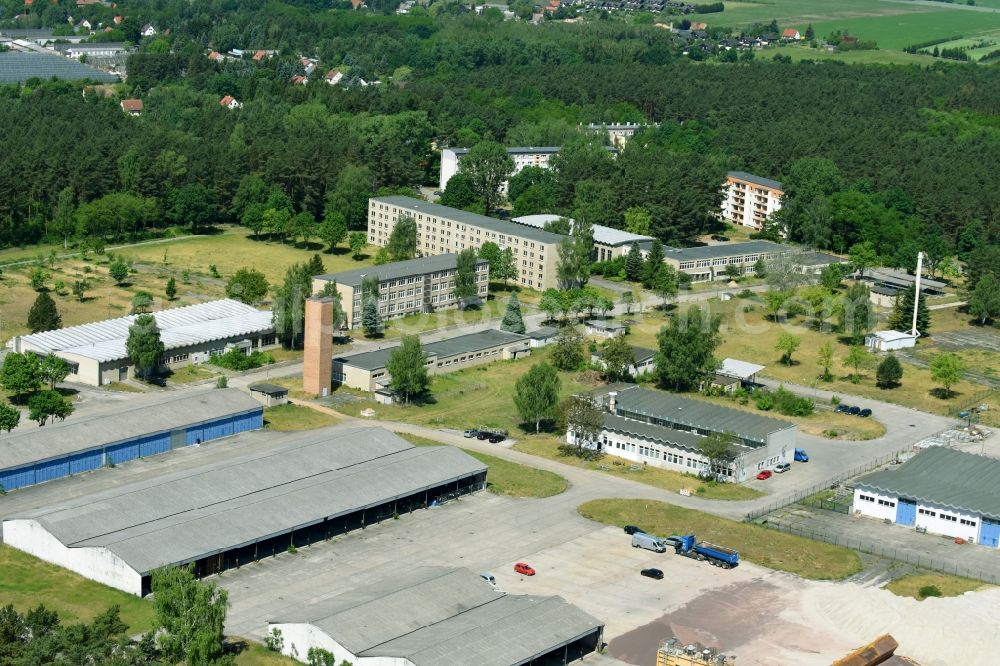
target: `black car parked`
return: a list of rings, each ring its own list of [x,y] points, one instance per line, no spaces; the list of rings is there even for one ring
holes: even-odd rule
[[[870,417],[872,414],[872,410],[869,408],[865,408],[860,410],[860,411],[857,416],[864,417]]]
[[[856,406],[853,406],[849,408],[848,413],[851,415],[859,415],[862,409]]]
[[[645,569],[642,569],[640,573],[643,576],[655,579],[660,580],[664,578],[664,574],[662,570],[654,568],[649,568]]]
[[[643,532],[643,530],[637,526],[633,525],[625,525],[624,528],[624,532],[629,535],[633,535],[637,532]]]

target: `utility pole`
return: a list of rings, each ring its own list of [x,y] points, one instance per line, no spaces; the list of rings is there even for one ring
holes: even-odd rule
[[[925,254],[921,251],[918,253],[915,280],[914,310],[913,312],[911,333],[914,337],[918,337],[921,333],[917,330],[918,312],[918,308],[920,296],[921,277],[922,269],[922,262]]]

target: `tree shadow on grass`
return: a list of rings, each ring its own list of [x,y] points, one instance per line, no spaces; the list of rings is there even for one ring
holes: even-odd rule
[[[950,400],[958,397],[962,395],[962,393],[958,391],[946,389],[942,387],[935,387],[928,392],[935,397],[942,400]]]

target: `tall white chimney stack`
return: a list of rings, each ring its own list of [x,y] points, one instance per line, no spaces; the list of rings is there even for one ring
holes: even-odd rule
[[[918,312],[918,308],[920,296],[920,292],[922,268],[922,261],[924,257],[924,253],[922,252],[918,252],[916,272],[915,287],[914,310],[913,312],[911,334],[915,337],[919,337],[920,333],[917,329]]]

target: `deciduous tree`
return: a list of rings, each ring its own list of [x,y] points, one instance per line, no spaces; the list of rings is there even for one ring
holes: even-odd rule
[[[604,412],[590,395],[574,395],[565,400],[558,407],[560,426],[565,426],[567,434],[572,431],[578,457],[584,457],[584,444],[592,444],[597,441],[604,426]]]
[[[983,325],[1000,316],[1000,283],[994,275],[986,273],[978,282],[969,297],[968,305],[970,313]]]
[[[109,265],[109,274],[118,286],[122,286],[129,275],[129,268],[126,262],[120,259],[116,259]]]
[[[851,377],[852,383],[856,384],[860,382],[860,374],[862,370],[872,367],[875,358],[862,345],[853,345],[842,363],[853,370]]]
[[[849,336],[853,344],[857,345],[863,342],[864,338],[874,327],[876,319],[876,311],[870,299],[870,288],[864,283],[859,281],[851,284],[844,296],[842,309],[840,313],[840,325],[843,332]]]
[[[540,432],[541,422],[552,417],[558,400],[560,384],[560,379],[554,367],[545,362],[541,362],[532,366],[525,374],[519,377],[515,385],[514,403],[522,419],[526,422],[535,422],[536,433]]]
[[[736,447],[737,439],[733,436],[726,433],[714,432],[708,436],[701,438],[698,443],[699,451],[709,460],[709,468],[714,476],[725,475],[730,466],[738,456],[738,451]]]
[[[578,370],[582,365],[584,361],[583,336],[572,326],[565,326],[560,331],[555,341],[551,355],[552,362],[555,367],[563,371]]]
[[[635,364],[635,355],[633,349],[624,336],[618,335],[609,339],[601,345],[600,358],[603,363],[605,379],[610,382],[615,382],[629,379],[631,375],[630,367]]]
[[[718,367],[713,353],[721,341],[719,330],[721,323],[721,315],[707,315],[697,306],[692,306],[684,313],[671,317],[669,323],[661,329],[658,335],[659,349],[655,357],[656,368],[655,373],[656,381],[659,386],[677,391],[696,389]]]
[[[429,385],[429,380],[426,364],[426,356],[421,346],[419,336],[409,335],[402,338],[401,345],[392,350],[386,363],[386,369],[391,377],[390,386],[394,392],[404,396],[404,404],[408,405],[411,396],[419,396],[425,393]]]
[[[476,301],[479,297],[476,270],[477,255],[475,248],[466,248],[460,251],[456,259],[456,266],[454,296],[458,302],[460,308],[464,309]]]
[[[43,390],[35,394],[28,399],[29,419],[35,421],[41,426],[45,425],[46,421],[51,417],[53,421],[57,419],[61,421],[71,414],[74,409],[71,403],[56,391],[52,390]]]
[[[184,662],[191,665],[206,666],[220,662],[224,655],[223,642],[223,632],[228,604],[228,593],[211,582],[200,581],[195,578],[192,566],[182,567],[167,567],[154,571],[152,577],[152,588],[157,628],[156,638],[164,657],[171,663]]]
[[[930,365],[931,375],[932,379],[942,385],[943,389],[943,396],[947,398],[953,395],[951,387],[961,381],[963,375],[965,371],[965,365],[961,358],[957,354],[951,353],[942,353],[935,356]]]
[[[20,402],[27,395],[38,391],[42,384],[41,365],[39,357],[31,352],[20,353],[12,352],[6,355],[0,373],[0,383],[12,396],[15,401]]]
[[[478,198],[483,201],[487,212],[495,206],[499,199],[500,186],[514,173],[515,164],[503,145],[492,141],[484,141],[474,145],[462,159],[459,165],[460,173],[466,174],[470,179],[472,187]]]
[[[352,257],[356,260],[360,259],[367,244],[367,238],[365,232],[352,232],[349,236],[349,244],[352,253]]]
[[[0,431],[4,431],[9,432],[18,426],[20,419],[20,410],[15,408],[5,401],[0,401]]]
[[[165,295],[169,301],[173,301],[176,297],[177,291],[176,282],[175,278],[171,277],[167,281],[165,289]]]
[[[226,285],[226,293],[228,297],[250,305],[255,305],[259,303],[266,297],[270,285],[263,273],[253,268],[242,267],[231,276]]]
[[[801,344],[802,338],[786,332],[782,332],[779,337],[774,350],[782,352],[781,361],[784,365],[790,366],[793,365],[793,361],[792,356]]]
[[[392,262],[415,258],[417,245],[416,234],[416,222],[413,217],[406,215],[401,215],[395,225],[385,246]]]
[[[822,370],[821,377],[822,381],[832,381],[832,376],[830,370],[833,364],[833,351],[832,344],[827,339],[820,347],[817,352],[817,363]]]
[[[41,360],[39,368],[42,381],[48,383],[50,390],[54,390],[56,385],[64,380],[68,375],[70,371],[69,364],[63,359],[55,355],[50,353]]]
[[[142,291],[138,291],[131,300],[132,314],[141,314],[148,313],[152,307],[153,301],[153,297],[148,292]]]

